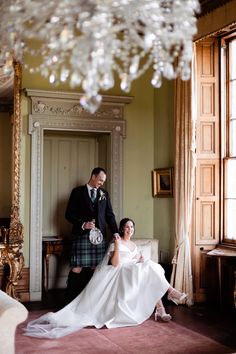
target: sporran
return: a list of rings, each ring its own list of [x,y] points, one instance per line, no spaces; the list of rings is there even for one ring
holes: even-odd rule
[[[103,239],[103,235],[101,231],[97,228],[93,228],[95,229],[91,229],[89,235],[89,240],[93,245],[97,245],[102,243]]]

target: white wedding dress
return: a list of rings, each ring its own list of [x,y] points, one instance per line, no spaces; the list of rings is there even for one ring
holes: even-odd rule
[[[145,261],[142,263],[137,263],[137,259],[133,258],[137,255],[137,247],[132,251],[123,243],[120,244],[120,265],[116,267],[107,264],[109,259],[110,254],[114,249],[114,243],[112,243],[109,248],[107,253],[101,266],[98,266],[92,278],[84,290],[69,304],[58,312],[50,312],[33,321],[29,322],[25,330],[25,335],[36,337],[51,338],[56,338],[61,337],[87,326],[94,326],[98,328],[105,326],[109,328],[132,326],[140,324],[150,317],[154,309],[156,304],[162,297],[170,286],[164,275],[164,269],[158,264],[150,260]]]

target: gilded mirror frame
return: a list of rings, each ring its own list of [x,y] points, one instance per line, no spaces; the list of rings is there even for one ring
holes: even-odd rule
[[[20,221],[19,211],[20,205],[20,156],[21,134],[21,89],[22,71],[21,64],[15,61],[13,62],[14,74],[14,110],[12,118],[12,193],[11,212],[11,216],[9,236],[9,244],[19,243],[23,243],[23,229],[22,225]]]
[[[21,276],[24,263],[24,258],[21,251],[23,242],[23,227],[20,221],[19,211],[20,205],[20,156],[21,134],[21,89],[22,71],[20,63],[13,61],[14,77],[14,105],[12,118],[12,138],[11,157],[12,165],[11,188],[12,192],[11,203],[11,210],[10,225],[9,229],[5,228],[1,228],[1,238],[4,241],[0,243],[0,265],[9,265],[9,275],[7,276],[6,293],[15,299],[20,300],[20,296],[16,294],[18,281]]]

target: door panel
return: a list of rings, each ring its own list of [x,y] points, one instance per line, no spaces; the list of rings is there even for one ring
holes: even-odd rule
[[[196,187],[196,232],[195,243],[196,245],[211,244],[215,244],[219,242],[219,160],[203,160],[203,159],[197,162],[196,177],[197,182]]]
[[[91,170],[97,163],[96,159],[97,153],[97,146],[95,137],[65,136],[46,135],[44,142],[44,157],[43,180],[43,236],[50,236],[61,235],[66,236],[70,234],[71,227],[65,219],[65,211],[71,189],[81,184],[85,184],[88,180],[90,176]]]
[[[59,235],[67,238],[71,232],[71,225],[65,220],[65,211],[70,193],[73,188],[79,185],[88,182],[92,168],[97,165],[97,141],[96,136],[85,136],[74,135],[67,133],[56,135],[52,133],[46,133],[44,139],[43,179],[43,236],[52,236]],[[66,287],[66,282],[69,270],[69,255],[62,257],[51,255],[49,259],[49,288],[62,288]]]

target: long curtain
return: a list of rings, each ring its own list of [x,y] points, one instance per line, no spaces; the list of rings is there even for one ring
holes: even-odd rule
[[[194,88],[190,81],[184,82],[177,78],[175,89],[175,135],[176,139],[175,170],[175,253],[172,261],[173,265],[171,277],[171,285],[177,289],[188,294],[187,303],[189,306],[193,304],[193,291],[192,272],[190,246],[191,219],[192,215],[193,197],[196,157],[195,140],[195,111],[192,102],[192,96],[194,93]]]

